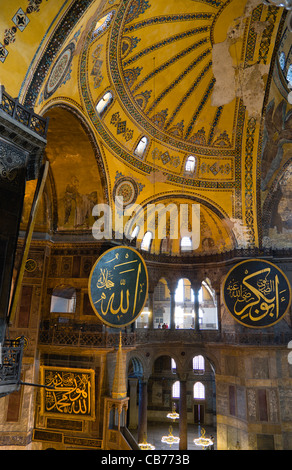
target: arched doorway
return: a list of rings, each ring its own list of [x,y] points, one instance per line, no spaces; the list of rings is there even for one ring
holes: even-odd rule
[[[50,164],[51,172],[51,182],[54,186],[54,199],[52,203],[56,221],[55,229],[61,232],[75,231],[82,232],[92,228],[95,219],[92,215],[92,209],[96,204],[108,202],[108,196],[104,174],[103,161],[95,139],[85,120],[75,109],[63,104],[58,104],[46,110],[44,115],[50,119],[47,137],[46,156]]]

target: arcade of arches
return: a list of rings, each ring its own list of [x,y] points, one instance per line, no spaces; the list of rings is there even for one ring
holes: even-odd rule
[[[5,366],[15,370],[16,355],[0,361],[0,449],[28,450],[69,449],[133,450],[156,429],[156,448],[160,449],[162,433],[167,434],[171,423],[179,442],[171,449],[189,449],[203,426],[217,450],[292,450],[292,361],[289,353],[292,337],[292,317],[290,303],[283,318],[264,328],[250,327],[234,319],[224,301],[223,286],[228,273],[241,261],[262,259],[278,267],[291,285],[292,278],[292,140],[291,75],[292,65],[291,18],[286,9],[256,0],[15,0],[1,3],[0,36],[0,348],[24,342],[21,369],[15,385],[3,373]],[[121,329],[106,326],[94,312],[87,285],[93,265],[104,251],[121,245],[135,249],[144,259],[148,273],[147,300],[137,320]],[[180,418],[174,423],[166,416],[175,408]],[[189,219],[184,226],[177,223],[183,219],[182,208]]]

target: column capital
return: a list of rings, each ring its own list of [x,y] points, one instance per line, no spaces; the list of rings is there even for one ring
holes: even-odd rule
[[[202,285],[202,281],[198,279],[195,279],[191,281],[191,286],[194,291],[194,293],[197,293],[200,289]]]
[[[190,371],[188,370],[186,371],[177,371],[176,374],[177,376],[179,381],[181,382],[185,382],[189,379]]]

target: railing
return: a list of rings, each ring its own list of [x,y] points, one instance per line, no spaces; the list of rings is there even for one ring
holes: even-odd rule
[[[121,432],[125,439],[128,443],[131,449],[136,451],[139,450],[139,451],[141,450],[136,440],[132,434],[127,427],[121,427]]]
[[[94,348],[109,348],[118,347],[119,343],[119,334],[103,332],[91,332],[79,330],[78,331],[64,328],[59,330],[52,328],[48,330],[40,330],[39,337],[39,344],[47,344],[61,346],[66,346]],[[132,333],[122,333],[122,347],[133,346],[135,343],[135,335]]]
[[[145,261],[161,263],[180,264],[199,264],[225,262],[234,260],[238,262],[239,259],[252,258],[283,258],[287,259],[292,257],[292,248],[281,248],[277,249],[269,248],[236,248],[231,250],[218,253],[216,252],[208,254],[203,253],[197,254],[195,252],[179,254],[151,253],[142,250],[138,247],[135,248],[142,254]],[[122,240],[127,244],[130,244],[126,240]],[[131,246],[135,246],[135,242],[132,242]]]
[[[201,330],[198,332],[191,329],[170,330],[154,329],[137,329],[132,333],[122,333],[122,343],[123,347],[149,344],[164,343],[168,342],[186,344],[217,343],[237,345],[249,345],[256,346],[275,345],[287,345],[291,339],[292,333],[276,333],[252,332],[248,333],[220,332],[216,330]],[[107,348],[118,347],[119,341],[119,333],[76,331],[64,328],[59,330],[52,328],[48,330],[40,330],[39,337],[39,344],[62,346],[82,347]]]
[[[6,341],[1,349],[0,364],[0,397],[5,395],[14,391],[19,387],[22,361],[24,345],[24,338],[22,337],[18,340]]]
[[[167,329],[163,330],[158,330],[142,329],[140,330],[136,330],[136,336],[135,341],[137,346],[138,344],[155,343],[176,342],[188,344],[209,343],[217,343],[237,345],[257,345],[261,346],[268,345],[287,345],[292,337],[292,333],[276,333],[251,332],[247,333],[225,332],[221,332],[217,330],[204,330],[196,331],[192,329],[171,330]]]
[[[28,109],[19,103],[18,99],[13,98],[7,94],[3,85],[0,85],[0,109],[10,116],[18,122],[27,127],[32,131],[44,138],[46,137],[48,124],[48,120],[34,113],[32,109]]]

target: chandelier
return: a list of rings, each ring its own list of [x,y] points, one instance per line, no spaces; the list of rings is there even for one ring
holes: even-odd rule
[[[145,434],[144,436],[143,443],[140,443],[138,444],[141,450],[155,450],[155,446],[154,446],[150,443],[147,442],[147,438]]]
[[[173,411],[167,414],[167,418],[169,418],[173,420],[174,423],[176,419],[179,419],[179,415],[176,411],[175,404],[173,404],[172,410]]]
[[[201,435],[200,437],[193,440],[194,443],[198,446],[206,447],[213,444],[213,442],[210,438],[206,438],[205,435],[205,430],[203,427],[201,431]]]
[[[171,445],[179,443],[180,439],[179,437],[173,436],[172,432],[173,430],[172,426],[169,427],[169,432],[168,436],[162,436],[161,442],[166,443],[171,446]]]

